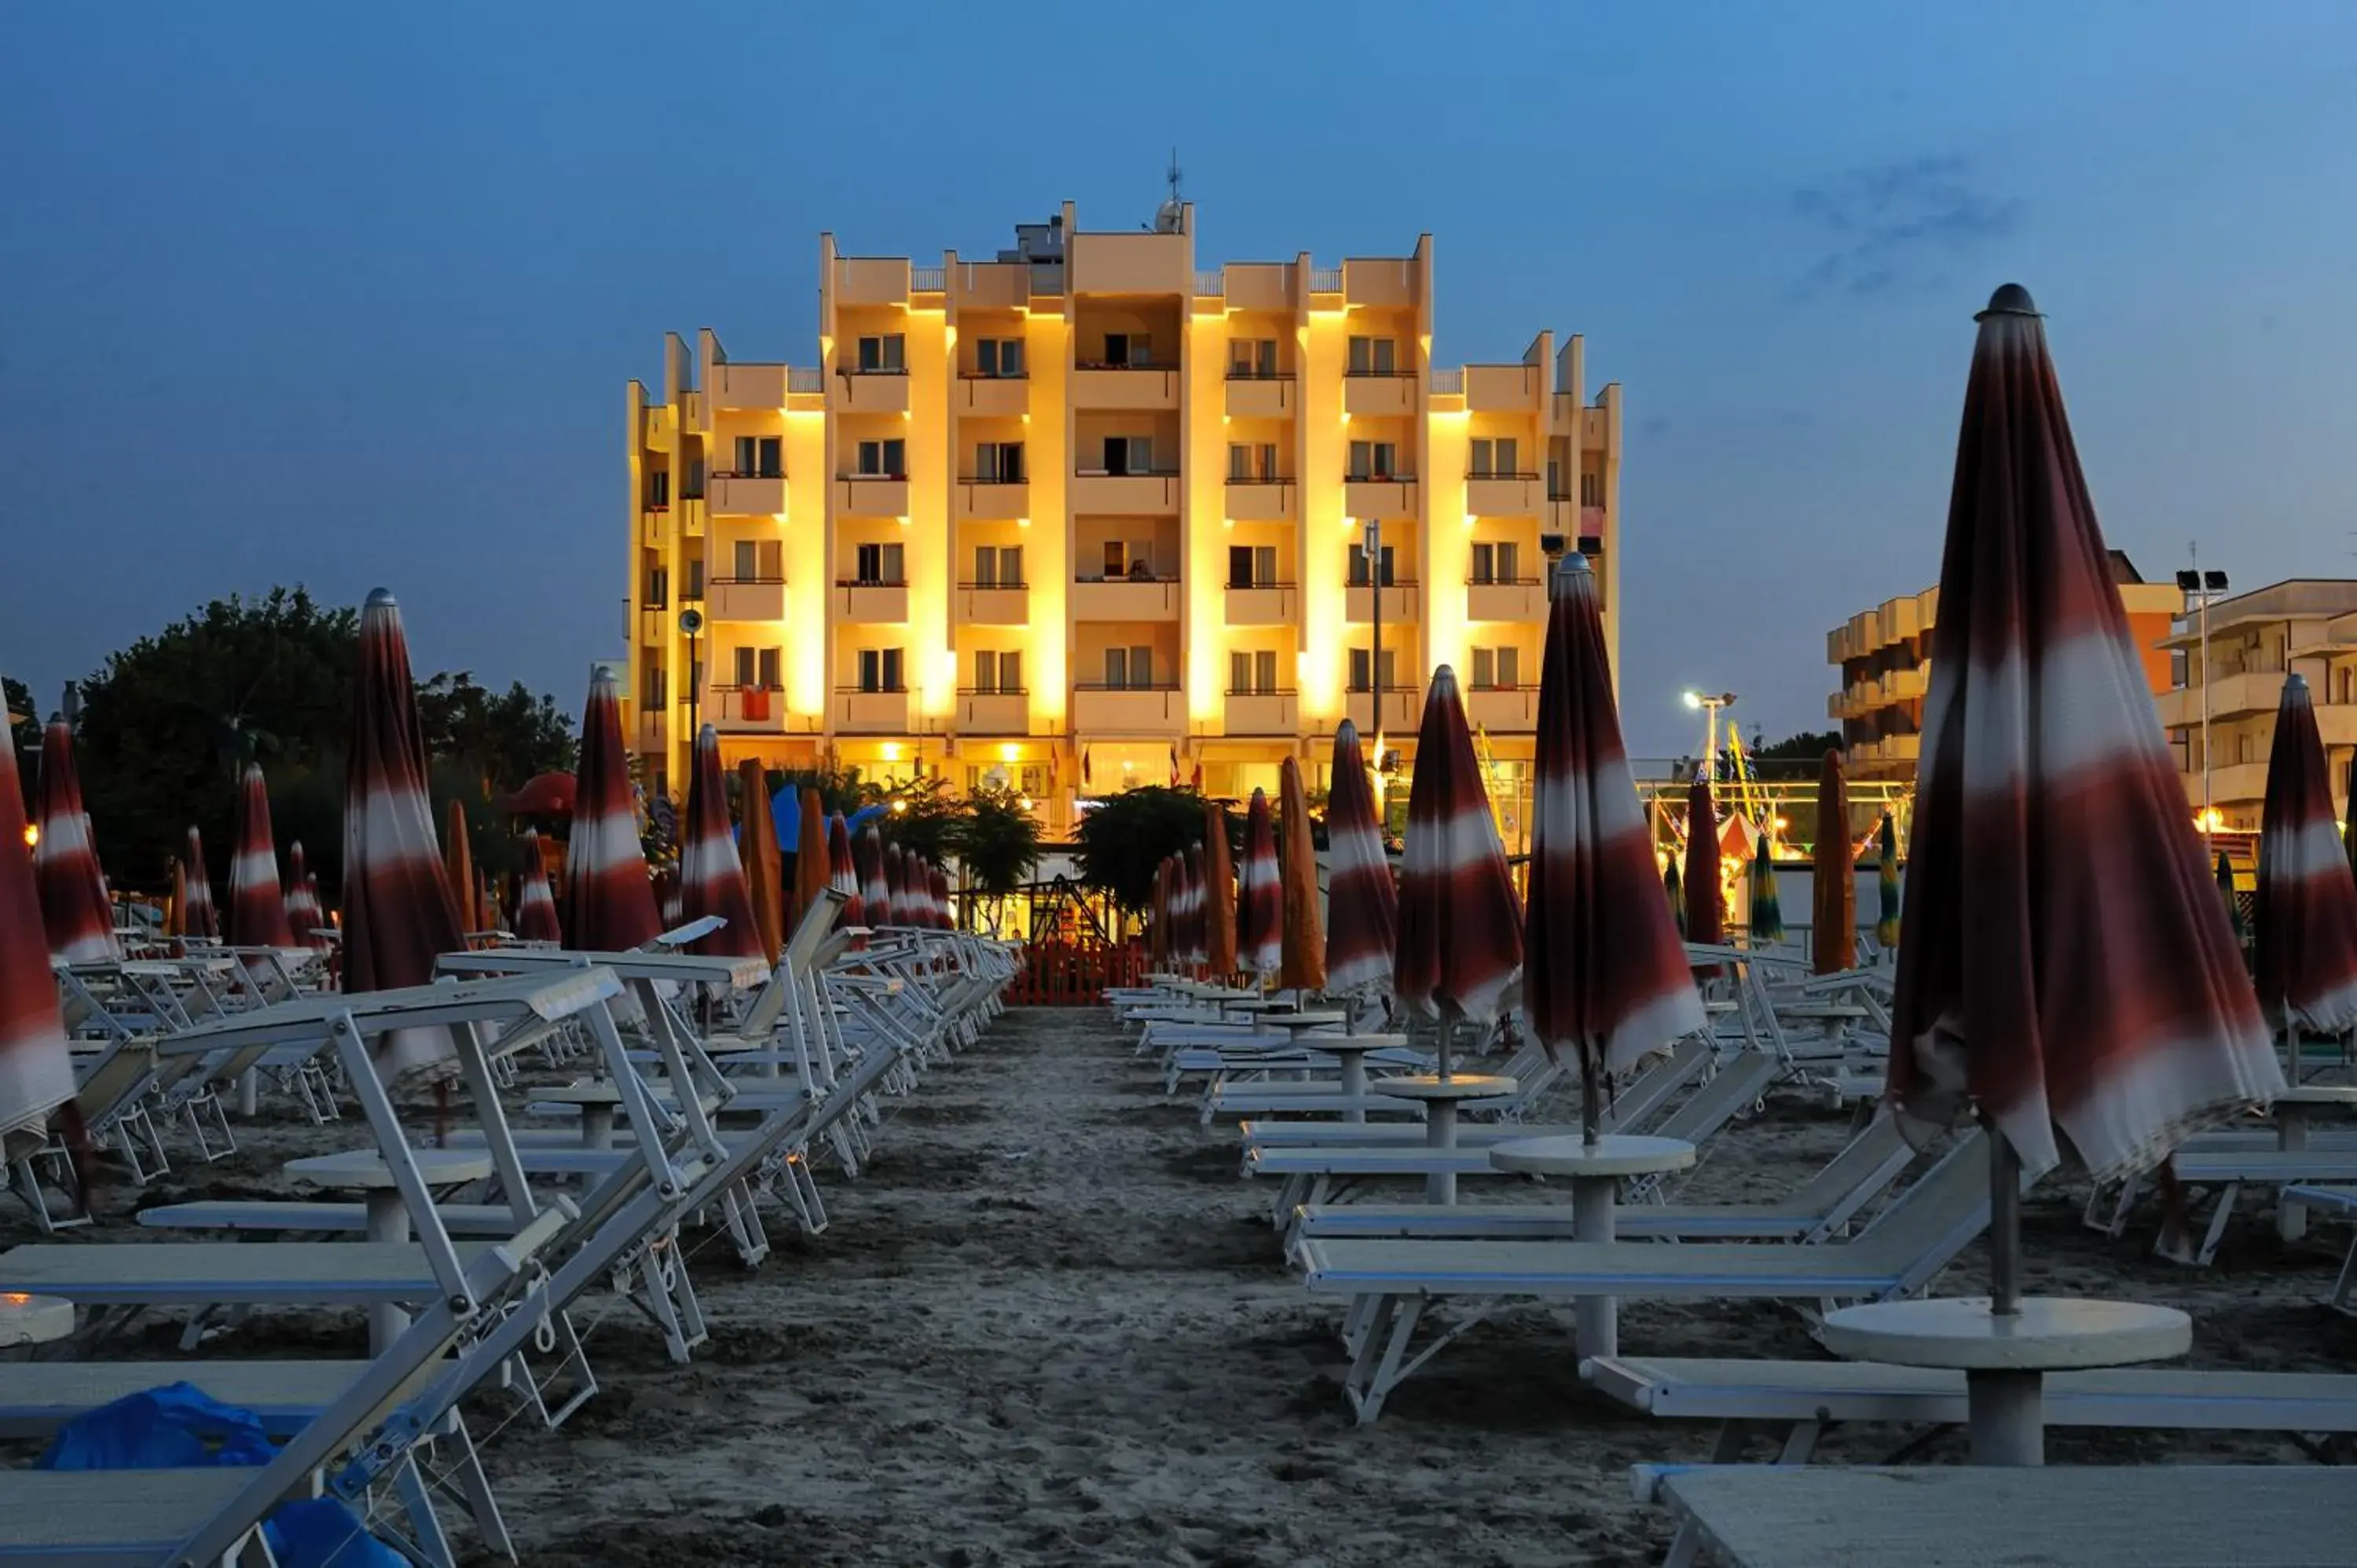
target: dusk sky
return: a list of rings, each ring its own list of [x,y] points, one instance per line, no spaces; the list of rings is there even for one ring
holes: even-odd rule
[[[210,597],[299,581],[337,603],[389,585],[404,604],[416,664],[528,682],[577,712],[590,660],[619,653],[624,622],[624,381],[657,381],[661,333],[712,326],[736,358],[813,362],[819,231],[858,254],[986,255],[1070,198],[1086,228],[1131,228],[1152,214],[1174,143],[1198,216],[1198,262],[1403,253],[1435,234],[1438,363],[1516,359],[1538,328],[1586,334],[1590,381],[1627,390],[1622,699],[1631,750],[1654,757],[1696,747],[1681,686],[1735,689],[1746,733],[1824,727],[1824,632],[1857,609],[1934,581],[1975,311],[2000,281],[2025,282],[2043,309],[2106,536],[2154,577],[2181,565],[2189,539],[2243,588],[2293,575],[2356,575],[2357,6],[2318,5],[1426,6],[844,6],[109,5],[15,5],[0,27],[0,664],[53,703],[58,683]]]

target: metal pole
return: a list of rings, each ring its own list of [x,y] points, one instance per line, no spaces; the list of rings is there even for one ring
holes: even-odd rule
[[[1382,697],[1383,693],[1381,661],[1381,606],[1383,585],[1381,568],[1380,521],[1370,521],[1365,524],[1362,543],[1370,581],[1371,603],[1371,658],[1370,661],[1371,711],[1370,733],[1375,748],[1374,764],[1379,771],[1382,764]]]
[[[688,637],[689,663],[688,701],[690,722],[688,728],[691,749],[700,733],[699,710],[700,668],[698,658],[698,636],[691,632]]]
[[[2212,805],[2212,759],[2210,728],[2210,701],[2208,693],[2209,647],[2208,642],[2208,615],[2210,595],[2206,587],[2197,588],[2201,650],[2201,664],[2202,778],[2202,800],[2205,815]]]
[[[2008,1140],[1992,1121],[1987,1129],[1990,1155],[1990,1281],[1991,1314],[2001,1316],[2018,1316],[2020,1305],[2019,1262],[2019,1206],[2020,1186],[2018,1155]]]

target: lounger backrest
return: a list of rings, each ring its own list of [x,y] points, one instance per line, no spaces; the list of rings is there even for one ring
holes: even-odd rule
[[[1696,1034],[1679,1040],[1665,1058],[1657,1058],[1620,1089],[1604,1110],[1602,1123],[1606,1131],[1626,1131],[1646,1122],[1676,1090],[1693,1079],[1711,1059],[1714,1048],[1709,1040]]]
[[[156,1079],[156,1062],[153,1048],[144,1043],[118,1042],[106,1052],[82,1079],[76,1099],[86,1121],[94,1125],[111,1121],[135,1101]]]
[[[1984,1134],[1975,1130],[1959,1138],[1932,1165],[1861,1230],[1850,1247],[1862,1250],[1857,1255],[1888,1264],[1901,1278],[1900,1294],[1910,1294],[1932,1279],[1987,1226],[1989,1215],[1987,1154]]]
[[[1749,1049],[1737,1052],[1659,1124],[1654,1135],[1697,1143],[1717,1133],[1739,1112],[1758,1100],[1780,1070],[1781,1063],[1771,1055]]]
[[[1871,1182],[1888,1183],[1913,1155],[1889,1112],[1881,1110],[1833,1159],[1792,1193],[1792,1207],[1809,1214],[1830,1214],[1841,1206],[1861,1197],[1859,1189]]]
[[[788,967],[799,972],[806,972],[815,966],[819,950],[834,927],[836,917],[847,900],[841,893],[830,887],[822,890],[819,898],[805,909],[783,948],[780,961],[781,967]]]

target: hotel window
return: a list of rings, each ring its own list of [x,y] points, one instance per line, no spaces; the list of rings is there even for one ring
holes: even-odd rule
[[[1105,436],[1103,441],[1103,467],[1100,473],[1109,476],[1149,475],[1154,473],[1153,441],[1149,435]]]
[[[666,671],[657,658],[650,658],[643,668],[640,687],[646,693],[645,706],[650,711],[658,711],[667,705],[667,685]]]
[[[1476,647],[1472,650],[1472,686],[1476,691],[1517,689],[1519,683],[1519,650],[1513,647],[1490,648]]]
[[[1278,690],[1276,676],[1276,654],[1275,650],[1231,651],[1230,694],[1275,694]]]
[[[1348,477],[1354,480],[1387,480],[1398,478],[1396,444],[1392,442],[1355,440],[1350,443]]]
[[[1601,507],[1605,504],[1602,477],[1598,472],[1587,471],[1580,475],[1580,504],[1584,507]]]
[[[974,479],[978,483],[1001,484],[1017,484],[1025,482],[1024,444],[1020,442],[986,442],[976,445]]]
[[[1475,585],[1512,584],[1518,580],[1519,552],[1517,543],[1515,542],[1477,543],[1471,547],[1470,581]]]
[[[867,693],[898,693],[905,690],[902,675],[903,650],[897,648],[859,650],[857,657],[859,690]]]
[[[1275,585],[1277,579],[1277,551],[1275,546],[1230,546],[1228,586],[1232,588],[1268,587]]]
[[[857,545],[856,554],[856,584],[860,585],[901,585],[904,582],[904,547],[898,543],[868,543]]]
[[[1274,379],[1276,375],[1276,342],[1273,339],[1238,339],[1231,341],[1231,379]]]
[[[737,541],[733,549],[734,581],[743,583],[783,583],[781,542],[774,541]]]
[[[982,338],[976,347],[977,373],[984,378],[1019,378],[1025,376],[1023,339],[1018,338]]]
[[[692,557],[685,563],[686,574],[683,597],[683,602],[699,603],[705,599],[705,561],[700,557]]]
[[[974,554],[975,561],[974,585],[985,588],[994,587],[1018,588],[1024,585],[1022,548],[1018,546],[977,546]]]
[[[1149,646],[1111,647],[1104,650],[1105,685],[1111,689],[1150,689],[1154,684],[1154,652]]]
[[[857,345],[858,371],[863,373],[899,373],[905,370],[905,337],[899,334],[860,337]]]
[[[1233,482],[1270,482],[1278,479],[1277,446],[1274,443],[1231,443],[1229,446],[1229,481]]]
[[[642,604],[643,608],[655,609],[667,608],[669,602],[669,570],[665,567],[658,566],[649,569],[646,589]]]
[[[906,442],[899,438],[879,440],[861,440],[857,448],[857,473],[860,477],[906,478]]]
[[[1349,339],[1347,373],[1355,376],[1395,374],[1396,366],[1396,345],[1394,339],[1353,336]]]
[[[1367,692],[1369,688],[1369,666],[1370,650],[1363,648],[1354,648],[1350,650],[1349,690],[1355,692]],[[1385,690],[1395,690],[1396,659],[1394,650],[1385,649],[1381,657],[1382,682]]]
[[[974,656],[974,689],[978,694],[1017,694],[1023,691],[1020,650],[977,650]]]
[[[782,476],[781,438],[777,436],[759,436],[742,435],[735,438],[735,476],[777,478]]]
[[[705,499],[705,462],[700,456],[690,462],[684,475],[680,498],[683,500],[700,500]]]
[[[649,473],[647,479],[647,505],[650,510],[666,510],[669,504],[670,493],[670,471],[666,468],[655,468]]]
[[[1517,441],[1512,438],[1475,438],[1470,443],[1469,476],[1476,478],[1514,478],[1519,476]]]
[[[1348,576],[1349,586],[1370,587],[1368,563],[1363,543],[1352,543],[1349,548]],[[1388,544],[1381,546],[1380,565],[1383,585],[1386,587],[1395,586],[1395,547]]]
[[[1104,338],[1103,365],[1110,367],[1149,368],[1154,365],[1150,336],[1143,334],[1108,332]]]

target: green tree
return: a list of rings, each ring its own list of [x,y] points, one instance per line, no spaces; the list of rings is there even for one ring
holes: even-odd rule
[[[920,854],[938,865],[946,865],[953,852],[955,835],[968,816],[968,806],[951,792],[945,779],[938,772],[886,792],[877,791],[865,805],[880,796],[888,808],[877,821],[883,841]]]
[[[1039,858],[1041,838],[1038,823],[1012,790],[985,789],[969,793],[963,819],[952,825],[948,841],[957,858],[966,887],[999,906],[1033,876]]]
[[[1072,836],[1082,885],[1103,892],[1119,907],[1135,914],[1150,906],[1155,871],[1166,856],[1203,841],[1205,798],[1195,789],[1146,785],[1106,797],[1082,817]],[[1232,847],[1236,835],[1236,823],[1228,823]]]
[[[1814,763],[1821,760],[1825,750],[1842,748],[1844,742],[1839,731],[1801,732],[1770,745],[1756,747],[1751,755],[1758,760],[1803,760]]]
[[[5,710],[26,809],[31,811],[42,729],[34,700],[26,683],[12,677],[0,678],[0,708]]]
[[[470,671],[437,672],[416,689],[420,729],[429,754],[452,765],[475,771],[479,792],[489,799],[512,790],[540,773],[574,768],[577,749],[570,715],[558,709],[552,696],[535,695],[520,682],[512,682],[504,693],[495,693],[476,683]]]

